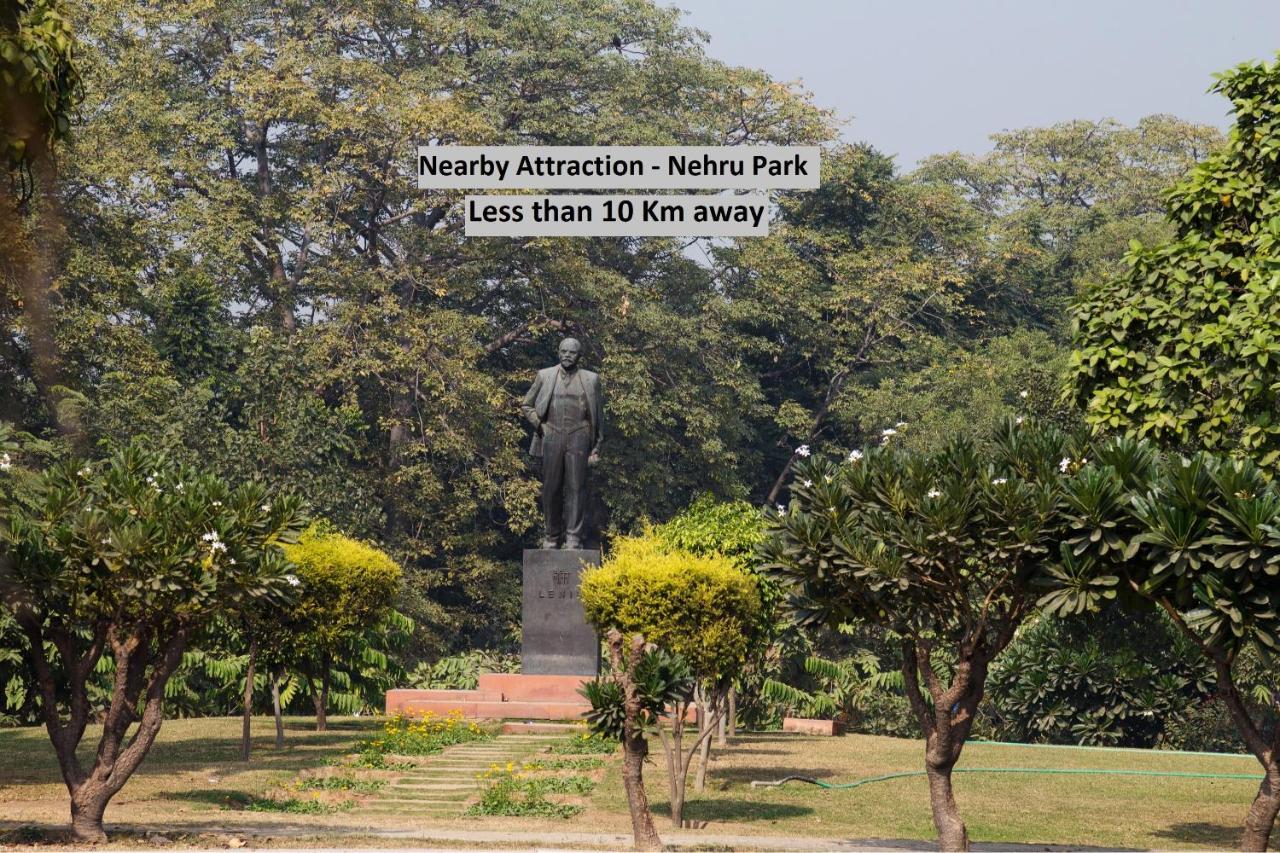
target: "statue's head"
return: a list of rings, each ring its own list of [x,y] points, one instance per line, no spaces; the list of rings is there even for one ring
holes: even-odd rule
[[[567,338],[560,342],[558,351],[559,361],[561,367],[567,370],[571,370],[576,368],[580,355],[581,349],[581,344],[577,339],[571,338]]]

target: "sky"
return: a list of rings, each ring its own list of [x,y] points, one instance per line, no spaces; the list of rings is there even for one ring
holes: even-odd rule
[[[1127,124],[1157,112],[1227,128],[1229,105],[1223,97],[1207,93],[1213,74],[1247,60],[1272,59],[1280,48],[1280,0],[886,0],[677,0],[663,3],[686,11],[685,23],[709,33],[708,55],[729,63],[763,69],[777,80],[802,82],[818,104],[845,120],[843,139],[869,142],[909,170],[924,156],[951,151],[978,153],[990,150],[989,135],[1007,129],[1048,125],[1065,120],[1113,118]]]

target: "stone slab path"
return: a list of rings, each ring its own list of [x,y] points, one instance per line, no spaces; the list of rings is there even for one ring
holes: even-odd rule
[[[477,778],[496,764],[503,767],[510,762],[519,763],[530,759],[549,745],[564,740],[563,735],[499,735],[492,740],[468,742],[449,747],[440,753],[426,758],[417,766],[405,770],[359,808],[359,813],[413,817],[459,817],[481,792],[482,785]]]

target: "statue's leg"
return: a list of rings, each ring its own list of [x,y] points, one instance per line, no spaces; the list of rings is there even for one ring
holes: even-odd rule
[[[565,467],[564,436],[548,428],[544,433],[542,471],[543,479],[541,497],[545,523],[545,535],[544,548],[556,548],[563,531],[563,491]]]
[[[587,503],[586,487],[587,467],[587,458],[590,448],[590,429],[580,429],[566,437],[564,456],[564,504],[566,533],[565,548],[581,548],[584,534]]]

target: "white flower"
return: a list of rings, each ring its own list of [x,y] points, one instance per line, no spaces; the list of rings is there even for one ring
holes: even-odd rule
[[[260,510],[263,512],[269,512],[271,508],[269,504],[265,503],[260,506]]]
[[[82,468],[76,473],[81,477],[88,477],[92,472],[90,467],[86,466]]]
[[[184,485],[182,482],[178,482],[175,486],[175,491],[182,493],[184,490]]]
[[[787,510],[785,506],[781,504],[776,504],[776,510],[779,516],[786,516]]]
[[[1063,457],[1059,463],[1059,468],[1061,473],[1066,473],[1070,467],[1071,461],[1069,457]]]
[[[809,479],[802,480],[802,487],[808,488],[813,486],[813,481]]]
[[[217,532],[213,531],[209,531],[202,535],[202,540],[208,542],[215,542],[219,541],[219,536]]]
[[[1019,398],[1025,399],[1029,396],[1029,392],[1027,390],[1023,390],[1019,392]]]
[[[216,551],[226,552],[227,548],[224,542],[218,541],[212,541],[210,545],[211,552],[218,552]]]
[[[1015,418],[1015,425],[1020,425],[1024,422],[1024,418],[1021,416],[1019,416]]]
[[[858,449],[854,449],[849,453],[848,460],[850,463],[856,462],[862,459],[864,455],[862,451]]]
[[[101,544],[108,545],[110,544],[110,539],[108,538],[104,538],[100,540]]]
[[[881,431],[882,437],[891,437],[897,434],[897,430],[894,428],[887,428]]]
[[[800,446],[795,450],[795,454],[802,457],[809,457],[811,453],[809,446],[806,444]]]
[[[1003,485],[1007,483],[1007,478],[1001,477],[992,479],[992,485]]]
[[[936,488],[931,488],[927,494],[927,498],[936,498],[940,497],[942,493]]]
[[[223,505],[221,501],[216,500],[212,502],[212,506],[215,507],[220,507]]]
[[[12,461],[9,453],[6,452],[0,455],[0,470],[6,471],[10,469],[12,464]]]
[[[228,561],[227,561],[229,565],[236,565],[236,561],[232,558],[228,558]]]
[[[907,426],[907,422],[900,421],[895,424],[895,429],[901,429]]]
[[[295,587],[299,586],[301,582],[297,576],[293,574],[285,574],[285,579],[289,584],[291,586]]]

